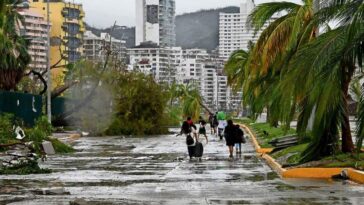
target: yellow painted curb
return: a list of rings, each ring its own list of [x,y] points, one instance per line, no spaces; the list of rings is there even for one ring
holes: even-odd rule
[[[271,153],[273,150],[272,148],[262,148],[258,150],[257,149],[258,153],[265,154]]]
[[[295,169],[291,169],[284,172],[282,176],[284,178],[301,178],[320,179],[330,179],[335,175],[339,175],[342,171],[345,168],[293,168]]]
[[[276,171],[280,176],[283,176],[284,174],[287,170],[283,168],[282,167],[279,163],[275,162],[277,161],[269,155],[268,154],[264,154],[263,153],[262,158],[266,160],[266,161],[272,169]]]
[[[364,184],[364,172],[353,169],[348,169],[348,173],[350,180],[351,180],[358,183]]]
[[[283,178],[296,178],[319,179],[331,179],[333,176],[341,174],[343,170],[348,170],[348,175],[349,179],[355,182],[359,183],[364,184],[364,172],[360,171],[350,168],[303,168],[285,169],[272,157],[268,154],[273,150],[266,148],[261,148],[258,142],[254,133],[250,129],[250,128],[245,125],[241,125],[249,134],[253,143],[257,153],[259,153],[262,158],[265,159],[269,166],[275,171]]]

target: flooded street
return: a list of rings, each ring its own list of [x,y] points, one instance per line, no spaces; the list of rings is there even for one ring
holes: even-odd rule
[[[263,160],[257,157],[251,144],[245,145],[242,156],[232,161],[227,160],[227,149],[223,142],[217,141],[216,137],[210,137],[211,141],[205,148],[205,152],[202,162],[188,160],[185,139],[172,135],[141,138],[106,137],[100,138],[81,138],[76,144],[77,153],[64,156],[54,156],[40,166],[44,168],[49,168],[53,170],[53,174],[22,176],[0,176],[0,204],[23,204],[36,205],[69,204],[77,199],[83,199],[89,204],[164,204],[168,205],[179,204],[321,204],[364,204],[364,186],[339,182],[296,180],[282,180],[267,166]],[[36,190],[53,188],[56,187],[64,188],[67,193],[56,195],[42,195]]]

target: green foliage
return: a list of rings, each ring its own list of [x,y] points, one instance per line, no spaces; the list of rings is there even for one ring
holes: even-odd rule
[[[53,138],[46,138],[46,140],[51,142],[56,152],[56,153],[61,154],[74,153],[75,151],[75,149],[74,149],[70,146],[61,142],[57,139]]]
[[[296,130],[292,129],[287,130],[285,127],[272,127],[270,124],[266,123],[256,123],[248,125],[253,128],[253,130],[256,134],[260,143],[260,145],[264,148],[272,148],[272,147],[268,142],[272,141],[271,140],[284,137],[288,135],[292,135],[296,133]],[[265,136],[264,131],[268,133],[268,135],[266,135]]]
[[[274,125],[281,121],[288,128],[291,121],[297,117],[298,125],[297,124],[298,133],[305,135],[309,128],[312,136],[310,144],[302,153],[301,162],[316,160],[329,155],[337,151],[341,134],[342,141],[342,152],[349,152],[353,150],[348,112],[348,90],[357,66],[362,69],[364,49],[362,45],[364,38],[363,1],[343,1],[331,0],[325,1],[325,6],[314,8],[314,0],[302,1],[302,5],[286,2],[274,2],[261,4],[256,7],[249,18],[249,22],[258,32],[266,23],[270,24],[261,33],[257,42],[250,51],[248,57],[238,59],[237,56],[245,53],[239,51],[232,55],[226,69],[231,85],[238,85],[243,92],[244,101],[256,116],[267,110],[268,122]],[[359,151],[362,145],[364,137],[364,105],[359,105],[357,129],[357,150]],[[337,28],[324,30],[317,36],[317,28],[333,21],[338,22]],[[362,98],[358,87],[354,91],[357,100]],[[271,21],[271,17],[283,11],[283,15]],[[308,126],[310,119],[314,119],[312,128]],[[364,100],[360,100],[358,104],[363,104]]]
[[[286,161],[285,163],[291,164],[295,164],[299,163],[301,159],[301,155],[304,150],[307,149],[308,143],[303,143],[305,144],[300,144],[295,146],[289,147],[280,151],[276,152],[272,154],[272,157],[276,159],[289,156]]]
[[[41,143],[44,141],[50,141],[53,145],[56,152],[61,154],[74,152],[73,148],[63,143],[56,139],[49,137],[52,133],[53,129],[51,125],[45,116],[43,116],[36,121],[36,125],[32,128],[26,128],[24,131],[26,135],[25,140],[34,142],[34,148],[39,155],[41,152]],[[19,124],[15,121],[13,116],[9,114],[0,115],[0,144],[9,144],[19,142],[15,137],[15,133],[13,129],[13,125]]]
[[[27,50],[28,42],[24,38],[19,35],[18,31],[20,23],[18,22],[23,22],[23,17],[18,13],[17,8],[18,3],[19,4],[23,2],[20,0],[4,0],[0,2],[0,51],[1,55],[0,60],[0,89],[9,90],[15,89],[17,84],[22,78],[24,74],[23,73],[31,59],[29,55]]]
[[[51,170],[47,169],[41,169],[36,161],[31,161],[28,163],[24,163],[10,168],[6,168],[0,169],[0,175],[21,175],[38,174],[44,174],[51,173]]]
[[[254,120],[253,120],[249,118],[243,118],[239,119],[234,119],[233,121],[236,123],[240,123],[244,124],[249,125],[252,123],[254,123]]]
[[[0,144],[4,144],[9,142],[10,141],[15,139],[15,134],[13,130],[13,128],[14,116],[9,114],[2,114],[4,115],[0,115]]]
[[[154,81],[153,76],[147,76],[142,73],[136,73],[133,72],[129,73],[125,73],[119,76],[117,83],[116,92],[118,95],[116,98],[116,115],[111,125],[106,132],[107,135],[143,135],[148,134],[146,135],[161,134],[169,131],[165,125],[168,123],[162,122],[165,118],[168,100],[168,94],[163,86]]]
[[[38,119],[37,120],[35,124],[35,127],[33,128],[37,129],[42,130],[45,134],[49,136],[51,135],[53,131],[53,127],[52,126],[50,122],[49,124],[48,118],[46,116],[42,116]]]

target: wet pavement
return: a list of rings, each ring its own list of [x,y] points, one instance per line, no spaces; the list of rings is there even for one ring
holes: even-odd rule
[[[68,204],[77,199],[84,199],[89,204],[162,204],[166,205],[185,204],[293,204],[364,204],[364,186],[344,182],[295,180],[282,180],[269,168],[263,160],[257,157],[251,144],[244,145],[242,157],[237,157],[232,161],[228,160],[227,149],[223,143],[211,136],[211,141],[205,148],[205,153],[201,162],[188,159],[185,139],[172,135],[143,138],[104,137],[96,138],[82,138],[78,140],[75,147],[78,151],[74,154],[50,157],[41,167],[53,169],[53,174],[22,176],[0,176],[0,204],[14,204],[39,205]],[[34,191],[45,188],[63,187],[67,193],[59,195],[41,195]]]

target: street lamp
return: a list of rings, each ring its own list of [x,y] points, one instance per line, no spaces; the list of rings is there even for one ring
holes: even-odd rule
[[[51,123],[52,121],[51,101],[51,86],[52,84],[51,79],[50,60],[50,5],[49,1],[51,0],[47,0],[47,41],[48,45],[47,52],[47,88],[48,86],[47,93],[47,112],[48,122]]]

